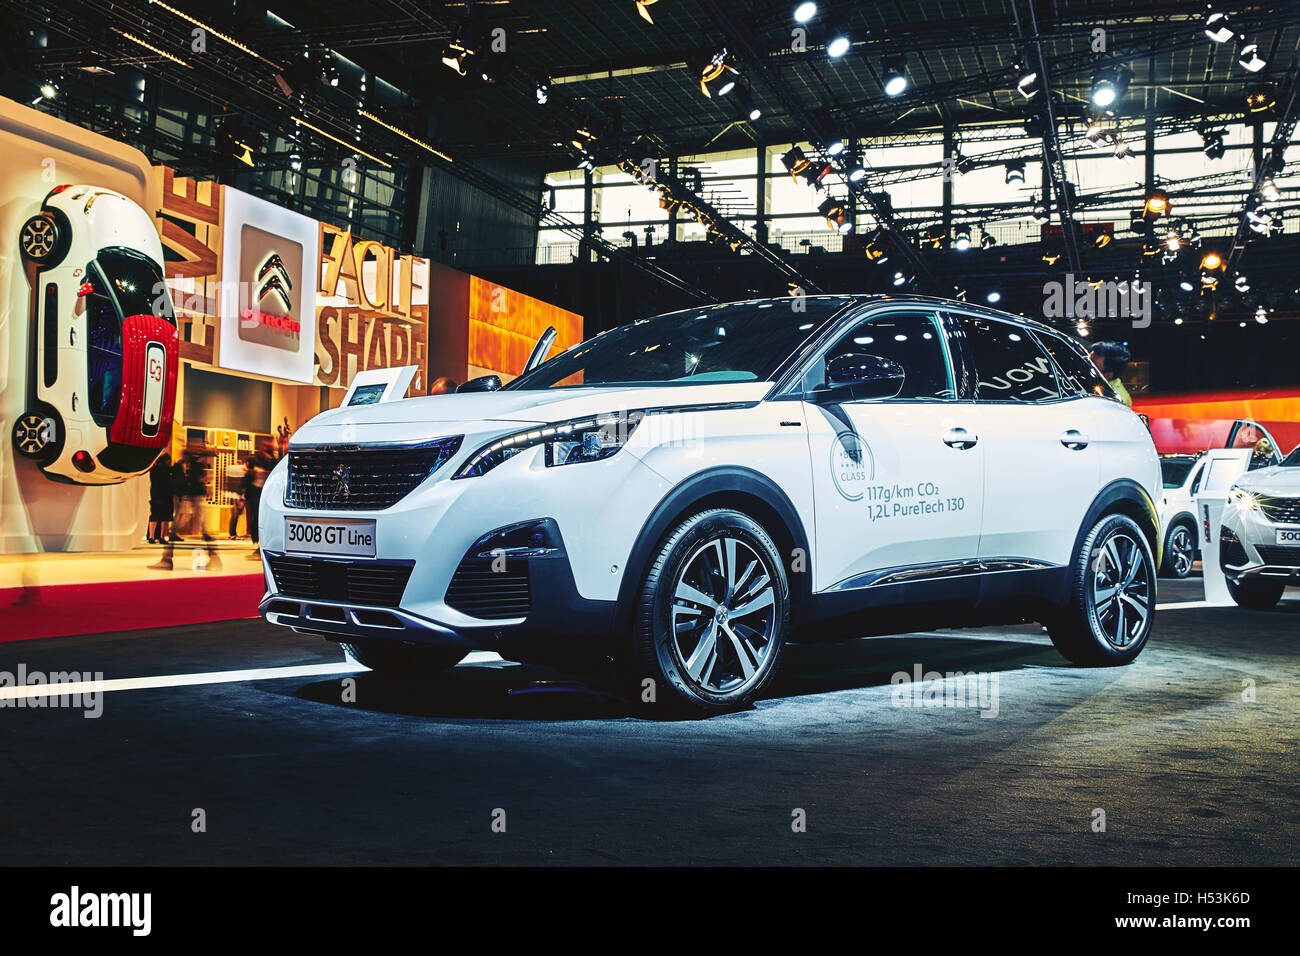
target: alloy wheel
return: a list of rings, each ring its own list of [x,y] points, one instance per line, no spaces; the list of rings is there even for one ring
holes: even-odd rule
[[[14,424],[14,443],[22,454],[34,457],[42,453],[53,442],[55,425],[52,419],[35,412],[30,412],[21,416]]]
[[[1194,559],[1194,547],[1191,534],[1186,527],[1180,526],[1174,530],[1169,542],[1170,558],[1170,567],[1179,578],[1184,577],[1191,571]]]
[[[724,536],[701,544],[680,567],[673,593],[670,624],[672,649],[684,672],[697,684],[711,693],[726,695],[741,693],[761,677],[774,649],[777,620],[776,593],[771,569],[755,549],[739,538]]]
[[[1145,548],[1127,532],[1118,531],[1105,539],[1096,549],[1092,569],[1093,616],[1102,635],[1115,648],[1129,647],[1142,636],[1151,614],[1153,597],[1152,574]]]
[[[51,254],[54,250],[57,240],[54,226],[50,220],[42,217],[35,217],[27,222],[21,234],[21,249],[30,259],[39,260]]]

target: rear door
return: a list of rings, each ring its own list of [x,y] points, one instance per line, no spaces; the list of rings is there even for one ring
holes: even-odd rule
[[[1068,564],[1082,520],[1099,490],[1100,472],[1096,430],[1098,423],[1088,406],[1091,400],[1070,387],[1062,387],[1049,354],[1025,326],[990,318],[962,315],[957,317],[976,380],[973,419],[986,448],[983,520],[978,554],[983,562]]]

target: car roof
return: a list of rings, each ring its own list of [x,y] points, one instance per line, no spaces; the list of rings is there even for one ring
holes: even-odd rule
[[[1042,321],[972,303],[952,299],[908,293],[846,293],[842,294],[817,294],[804,296],[809,300],[838,300],[843,302],[847,308],[855,309],[875,304],[905,306],[920,306],[928,308],[958,310],[964,313],[1010,322],[1058,334],[1066,333]],[[771,297],[743,300],[743,303],[788,302],[790,297]],[[725,304],[743,304],[741,302]]]

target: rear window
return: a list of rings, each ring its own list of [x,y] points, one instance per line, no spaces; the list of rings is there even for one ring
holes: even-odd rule
[[[172,307],[160,269],[150,258],[136,251],[124,248],[105,248],[97,255],[97,262],[124,316],[141,315],[155,315],[176,325]]]
[[[112,299],[108,295],[107,284],[94,263],[87,265],[85,272],[91,291],[83,297],[87,322],[87,361],[88,405],[93,422],[107,428],[115,418],[121,398],[122,372],[122,323]]]
[[[1067,391],[1071,391],[1075,394],[1091,393],[1103,397],[1114,397],[1112,389],[1080,345],[1065,338],[1038,331],[1040,341],[1056,362],[1064,376],[1063,385]]]
[[[1165,489],[1174,489],[1181,488],[1185,482],[1196,459],[1161,459],[1162,482]]]

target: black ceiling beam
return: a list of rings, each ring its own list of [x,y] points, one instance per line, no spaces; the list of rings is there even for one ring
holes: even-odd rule
[[[1075,219],[1073,188],[1067,178],[1058,132],[1056,109],[1052,99],[1052,87],[1040,36],[1034,0],[1012,0],[1012,10],[1020,46],[1027,51],[1030,68],[1037,71],[1040,84],[1039,100],[1040,114],[1043,124],[1043,156],[1053,188],[1054,198],[1059,215],[1066,258],[1071,272],[1082,273],[1082,263]]]

